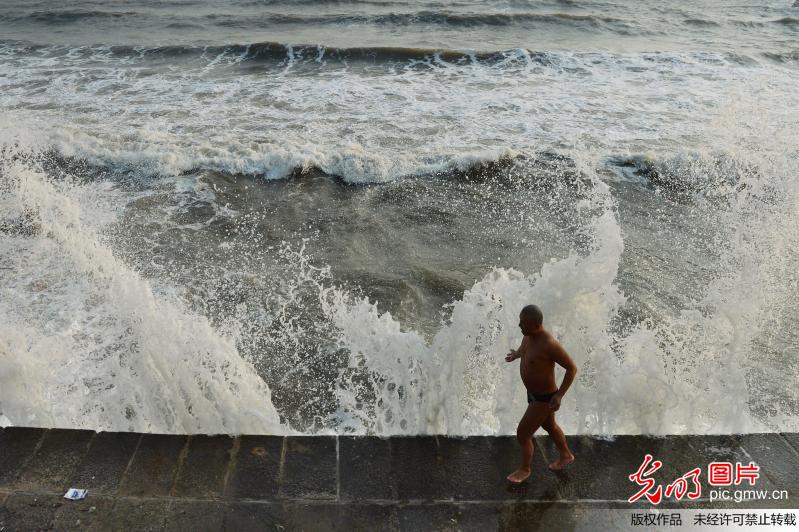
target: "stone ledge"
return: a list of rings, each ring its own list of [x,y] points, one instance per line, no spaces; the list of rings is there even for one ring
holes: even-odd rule
[[[799,433],[704,436],[619,436],[611,440],[577,435],[567,439],[578,460],[564,472],[552,473],[545,466],[557,453],[548,438],[537,436],[532,480],[519,487],[509,485],[504,476],[516,466],[518,447],[513,437],[480,437],[458,438],[435,436],[381,438],[342,436],[190,436],[95,432],[57,429],[8,428],[0,430],[0,530],[55,529],[105,530],[110,529],[159,529],[236,530],[262,529],[270,523],[292,529],[514,529],[530,523],[574,523],[601,508],[653,508],[647,501],[626,502],[638,489],[627,477],[637,470],[647,452],[664,463],[654,477],[663,486],[697,466],[705,469],[709,461],[754,461],[762,468],[756,489],[789,491],[787,500],[710,503],[705,492],[698,501],[665,499],[660,508],[799,508]],[[89,496],[81,502],[61,498],[69,487],[89,489]]]

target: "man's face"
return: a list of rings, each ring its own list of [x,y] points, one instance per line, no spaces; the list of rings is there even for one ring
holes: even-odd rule
[[[520,314],[519,319],[519,326],[523,335],[528,335],[530,331],[530,327],[529,323],[525,318],[524,316]]]

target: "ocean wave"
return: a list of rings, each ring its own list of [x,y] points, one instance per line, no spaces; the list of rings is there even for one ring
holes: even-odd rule
[[[333,24],[367,24],[400,26],[418,24],[427,24],[469,27],[478,26],[508,26],[527,23],[538,23],[598,27],[604,24],[614,24],[627,25],[626,21],[618,18],[602,16],[561,13],[544,14],[540,13],[459,13],[443,11],[409,12],[377,14],[340,14],[318,15],[280,14],[269,14],[254,18],[245,18],[228,15],[207,15],[205,19],[224,25],[250,25],[254,23],[285,24],[312,24],[316,25]]]
[[[408,177],[435,176],[464,181],[479,181],[508,175],[508,170],[514,166],[529,161],[537,164],[562,165],[566,164],[563,156],[553,152],[526,154],[509,149],[477,151],[473,153],[456,155],[443,154],[435,160],[422,161],[411,158],[404,160],[354,150],[334,151],[319,154],[315,156],[277,152],[263,155],[260,159],[240,159],[233,154],[228,158],[209,158],[186,154],[181,157],[170,157],[156,151],[134,153],[110,149],[100,150],[78,145],[62,146],[19,154],[13,160],[35,165],[51,175],[80,176],[85,179],[107,179],[143,180],[172,175],[185,175],[212,172],[233,177],[238,176],[258,177],[266,180],[291,179],[326,176],[348,184],[378,184]]]
[[[3,206],[32,215],[41,231],[22,233],[23,238],[0,239],[3,257],[7,252],[25,265],[25,275],[4,279],[0,310],[0,350],[3,354],[0,375],[0,403],[7,421],[45,426],[90,426],[98,430],[132,430],[148,432],[189,432],[238,433],[259,431],[281,433],[285,430],[271,401],[271,390],[250,364],[240,356],[233,339],[217,331],[206,317],[192,313],[185,303],[172,293],[159,291],[156,284],[128,266],[101,235],[102,229],[117,218],[119,206],[115,191],[90,189],[68,181],[59,181],[19,164],[6,169],[6,179],[17,183],[0,197]],[[36,286],[48,295],[35,303],[29,295],[27,274],[37,279]],[[56,366],[72,368],[62,372],[51,371]],[[115,352],[108,351],[109,339],[113,338]],[[70,317],[67,323],[58,318],[61,312]],[[77,327],[82,334],[72,334],[68,327]],[[160,400],[150,401],[156,388]],[[188,360],[198,366],[185,370]],[[75,381],[74,374],[90,377]],[[170,323],[166,335],[163,323]]]
[[[717,22],[712,20],[692,18],[691,19],[687,19],[683,21],[685,25],[686,24],[691,26],[708,27],[717,27],[721,25]]]
[[[62,24],[68,24],[90,20],[105,19],[117,19],[139,15],[139,12],[127,11],[122,12],[117,11],[82,10],[60,10],[56,11],[35,11],[22,15],[2,17],[9,21],[19,23],[26,22],[35,22],[55,25]]]
[[[714,201],[734,200],[743,192],[750,188],[749,182],[753,177],[762,178],[762,173],[756,166],[740,160],[729,154],[717,153],[708,155],[687,152],[676,155],[655,158],[647,155],[637,155],[621,157],[611,157],[607,159],[608,166],[627,178],[631,178],[650,188],[655,189],[675,201],[690,202],[699,197]],[[769,194],[768,187],[764,187],[753,193]]]
[[[778,24],[790,26],[799,26],[799,18],[793,17],[782,17],[784,18],[776,19],[774,22]]]
[[[792,63],[799,62],[799,50],[795,50],[789,52],[781,53],[769,52],[765,52],[761,55],[766,58],[779,63]]]
[[[600,64],[636,61],[649,65],[660,64],[672,65],[696,62],[705,64],[750,65],[758,63],[755,59],[741,53],[700,51],[692,52],[650,52],[626,55],[595,51],[575,52],[544,51],[522,48],[491,50],[388,46],[338,47],[321,44],[270,42],[200,46],[196,45],[135,46],[127,45],[49,45],[13,40],[0,40],[0,52],[15,56],[38,55],[69,58],[74,61],[91,60],[96,58],[152,61],[199,60],[215,63],[225,57],[225,62],[242,65],[253,64],[325,64],[332,62],[388,64],[404,63],[413,66],[431,66],[447,64],[495,66],[499,67],[534,66],[570,69],[580,68],[588,70]],[[772,54],[767,53],[762,55],[773,60]]]
[[[353,5],[397,6],[406,6],[409,4],[404,1],[378,0],[294,0],[291,5],[334,5],[338,6]],[[276,5],[281,6],[285,5],[285,0],[247,0],[236,3],[238,6],[247,7],[259,7]]]
[[[780,304],[781,259],[796,241],[778,239],[795,226],[794,161],[784,149],[775,164],[770,154],[754,160],[779,173],[747,170],[734,181],[755,191],[782,181],[786,212],[746,192],[710,227],[698,226],[703,232],[722,231],[718,248],[723,268],[700,294],[688,294],[662,322],[643,321],[620,331],[613,326],[628,297],[648,293],[622,290],[621,277],[636,249],[635,224],[626,225],[622,200],[596,180],[586,202],[550,204],[551,210],[583,214],[579,227],[590,240],[585,248],[522,271],[509,267],[489,270],[450,301],[451,312],[432,338],[336,283],[336,278],[319,276],[326,263],[295,259],[296,270],[279,271],[278,280],[288,291],[252,290],[260,305],[234,315],[238,323],[250,324],[260,316],[286,316],[276,327],[253,327],[259,340],[265,336],[300,361],[308,358],[305,346],[334,344],[350,358],[337,378],[334,427],[340,434],[504,434],[512,432],[522,400],[505,381],[516,376],[501,365],[501,355],[518,335],[512,325],[516,310],[529,301],[540,301],[584,371],[595,379],[575,390],[564,424],[569,430],[600,433],[739,432],[760,427],[750,415],[749,397],[761,398],[762,388],[745,380],[762,313]],[[94,429],[187,432],[284,430],[252,413],[272,411],[270,382],[241,361],[247,353],[213,325],[210,312],[202,315],[170,290],[169,277],[146,276],[125,260],[140,251],[147,261],[154,251],[150,242],[140,249],[107,238],[106,226],[130,221],[117,214],[132,211],[123,187],[65,186],[51,175],[21,169],[11,199],[19,212],[33,208],[40,230],[12,240],[7,256],[24,256],[24,275],[11,277],[12,296],[0,310],[4,346],[8,352],[26,354],[6,360],[4,397],[10,419],[33,419],[44,427],[56,424]],[[657,155],[620,157],[618,164],[640,170],[643,177],[665,183],[678,178],[691,187],[700,177],[729,177],[733,168],[746,168],[759,151],[734,147],[725,160]],[[100,162],[101,169],[152,162],[168,170],[169,164],[237,166],[234,150],[224,160],[187,152],[170,161],[163,152],[119,151],[119,144],[88,146],[72,143],[73,157],[55,151],[55,164]],[[573,147],[569,156],[526,153],[512,158],[480,153],[437,161],[463,165],[463,172],[449,170],[454,179],[474,180],[516,174],[505,172],[525,157],[546,164],[593,169],[594,158]],[[284,160],[289,165],[304,160],[355,169],[374,164],[368,152],[330,152]],[[52,371],[67,361],[91,378],[76,387],[64,372]],[[680,249],[664,244],[667,233],[643,233],[642,238],[660,245],[658,257]],[[632,398],[637,408],[598,412],[595,404],[618,404],[621,397]],[[664,214],[680,217],[664,203],[656,202],[657,218],[644,217],[644,227]],[[499,231],[534,234],[535,225],[516,224]],[[773,367],[772,353],[758,351],[757,367]],[[697,384],[711,383],[701,402],[690,395]],[[731,386],[742,391],[735,402],[718,401]],[[778,431],[797,426],[795,415],[771,426]],[[210,282],[229,293],[228,277],[211,275]],[[292,298],[283,306],[264,306],[264,293],[277,300]],[[275,366],[274,349],[264,349],[263,366]],[[546,219],[526,204],[515,213]],[[275,400],[282,413],[293,414],[293,404]],[[57,321],[41,310],[44,306],[60,310]],[[461,206],[464,219],[475,214],[471,203]],[[240,250],[258,253],[257,240]],[[53,334],[77,328],[87,335]],[[677,415],[660,417],[664,404]],[[430,210],[413,210],[411,216],[429,216]],[[276,225],[268,214],[261,229]],[[782,135],[767,135],[768,142],[780,142]],[[752,120],[774,124],[759,113]],[[20,383],[37,385],[24,394]],[[488,202],[477,205],[491,216]],[[320,330],[325,343],[313,344]],[[307,292],[292,290],[302,282]],[[167,390],[155,395],[138,391]],[[371,394],[358,394],[367,385]],[[306,322],[322,326],[305,329]]]
[[[137,159],[123,153],[90,153],[72,148],[69,156],[55,148],[16,154],[14,161],[33,164],[51,176],[78,176],[86,180],[120,179],[145,182],[149,179],[173,175],[201,175],[210,173],[227,178],[254,177],[269,180],[289,180],[327,177],[346,185],[370,185],[392,182],[400,179],[427,177],[465,183],[524,184],[537,189],[546,189],[554,185],[572,187],[583,183],[584,178],[571,156],[551,149],[524,152],[508,149],[456,155],[443,154],[434,161],[405,160],[391,167],[392,160],[371,154],[341,151],[326,153],[314,158],[300,155],[270,154],[258,162],[237,160],[233,155],[227,160],[216,158],[212,160],[199,157],[167,162],[154,153],[141,153]],[[725,153],[708,155],[687,152],[656,157],[642,154],[605,157],[603,164],[610,173],[655,189],[675,200],[689,202],[698,197],[720,200],[733,198],[747,187],[746,180],[761,173],[757,168],[746,164]],[[0,232],[14,233],[29,228],[25,217],[0,223]]]
[[[0,171],[4,162],[22,163],[38,168],[52,178],[69,175],[71,179],[141,181],[144,187],[149,179],[170,175],[194,175],[211,173],[232,178],[247,176],[271,180],[328,177],[347,185],[367,185],[384,183],[406,178],[428,177],[456,182],[472,183],[491,182],[517,185],[522,182],[531,187],[545,189],[557,184],[568,187],[577,185],[583,178],[570,156],[552,149],[522,152],[511,149],[484,151],[456,155],[442,154],[434,161],[407,160],[402,162],[402,166],[391,167],[388,156],[376,162],[374,155],[350,152],[331,152],[315,159],[298,156],[294,158],[278,155],[264,158],[261,165],[240,166],[234,155],[225,161],[217,159],[212,161],[199,158],[183,161],[183,167],[171,167],[152,153],[143,153],[139,159],[128,158],[122,153],[106,152],[102,158],[97,152],[90,154],[72,146],[68,155],[56,148],[16,151],[13,158],[6,160],[0,154]],[[0,227],[0,231],[14,232],[24,225],[25,219],[20,218]],[[378,171],[369,175],[365,170]]]
[[[377,13],[373,14],[361,13],[306,14],[294,13],[265,13],[254,15],[215,13],[173,21],[183,24],[218,26],[228,28],[262,28],[266,26],[295,25],[311,26],[344,25],[406,26],[423,25],[448,26],[465,28],[485,26],[507,27],[514,26],[554,26],[579,29],[607,29],[628,32],[634,30],[638,33],[651,33],[646,28],[633,26],[630,22],[614,17],[589,14],[516,12],[512,13],[491,12],[483,13],[460,13],[453,11],[423,11]],[[157,18],[158,15],[146,12],[121,11],[79,10],[64,10],[38,11],[7,16],[7,20],[17,23],[31,22],[40,24],[59,25],[108,19],[119,19],[132,17]]]
[[[799,27],[799,18],[793,17],[781,17],[781,18],[770,20],[736,20],[732,21],[735,25],[744,27],[755,28],[763,28],[775,25],[791,28],[791,29]]]
[[[377,63],[408,62],[427,62],[431,61],[497,63],[516,59],[548,65],[552,63],[557,54],[548,52],[539,52],[521,49],[512,49],[482,52],[456,49],[382,46],[358,47],[335,47],[318,44],[292,44],[276,42],[259,42],[247,44],[232,44],[216,46],[176,45],[154,46],[106,45],[92,45],[80,46],[39,44],[15,40],[0,40],[0,48],[10,55],[21,56],[40,54],[55,56],[69,56],[75,60],[90,59],[100,54],[106,57],[124,59],[132,58],[158,60],[214,58],[224,55],[235,59],[236,63],[308,62],[345,61],[365,61]]]

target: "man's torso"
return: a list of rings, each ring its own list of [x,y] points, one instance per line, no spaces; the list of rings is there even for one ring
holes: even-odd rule
[[[558,389],[555,381],[554,362],[550,356],[551,340],[549,333],[545,332],[534,337],[524,337],[521,348],[520,369],[522,381],[529,392],[541,394],[552,392]]]

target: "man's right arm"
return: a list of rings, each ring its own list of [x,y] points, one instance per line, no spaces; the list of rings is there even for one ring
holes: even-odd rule
[[[521,352],[523,345],[524,347],[524,341],[525,339],[524,336],[520,345],[516,350],[512,350],[511,352],[506,355],[505,359],[507,362],[511,362],[521,357]]]

